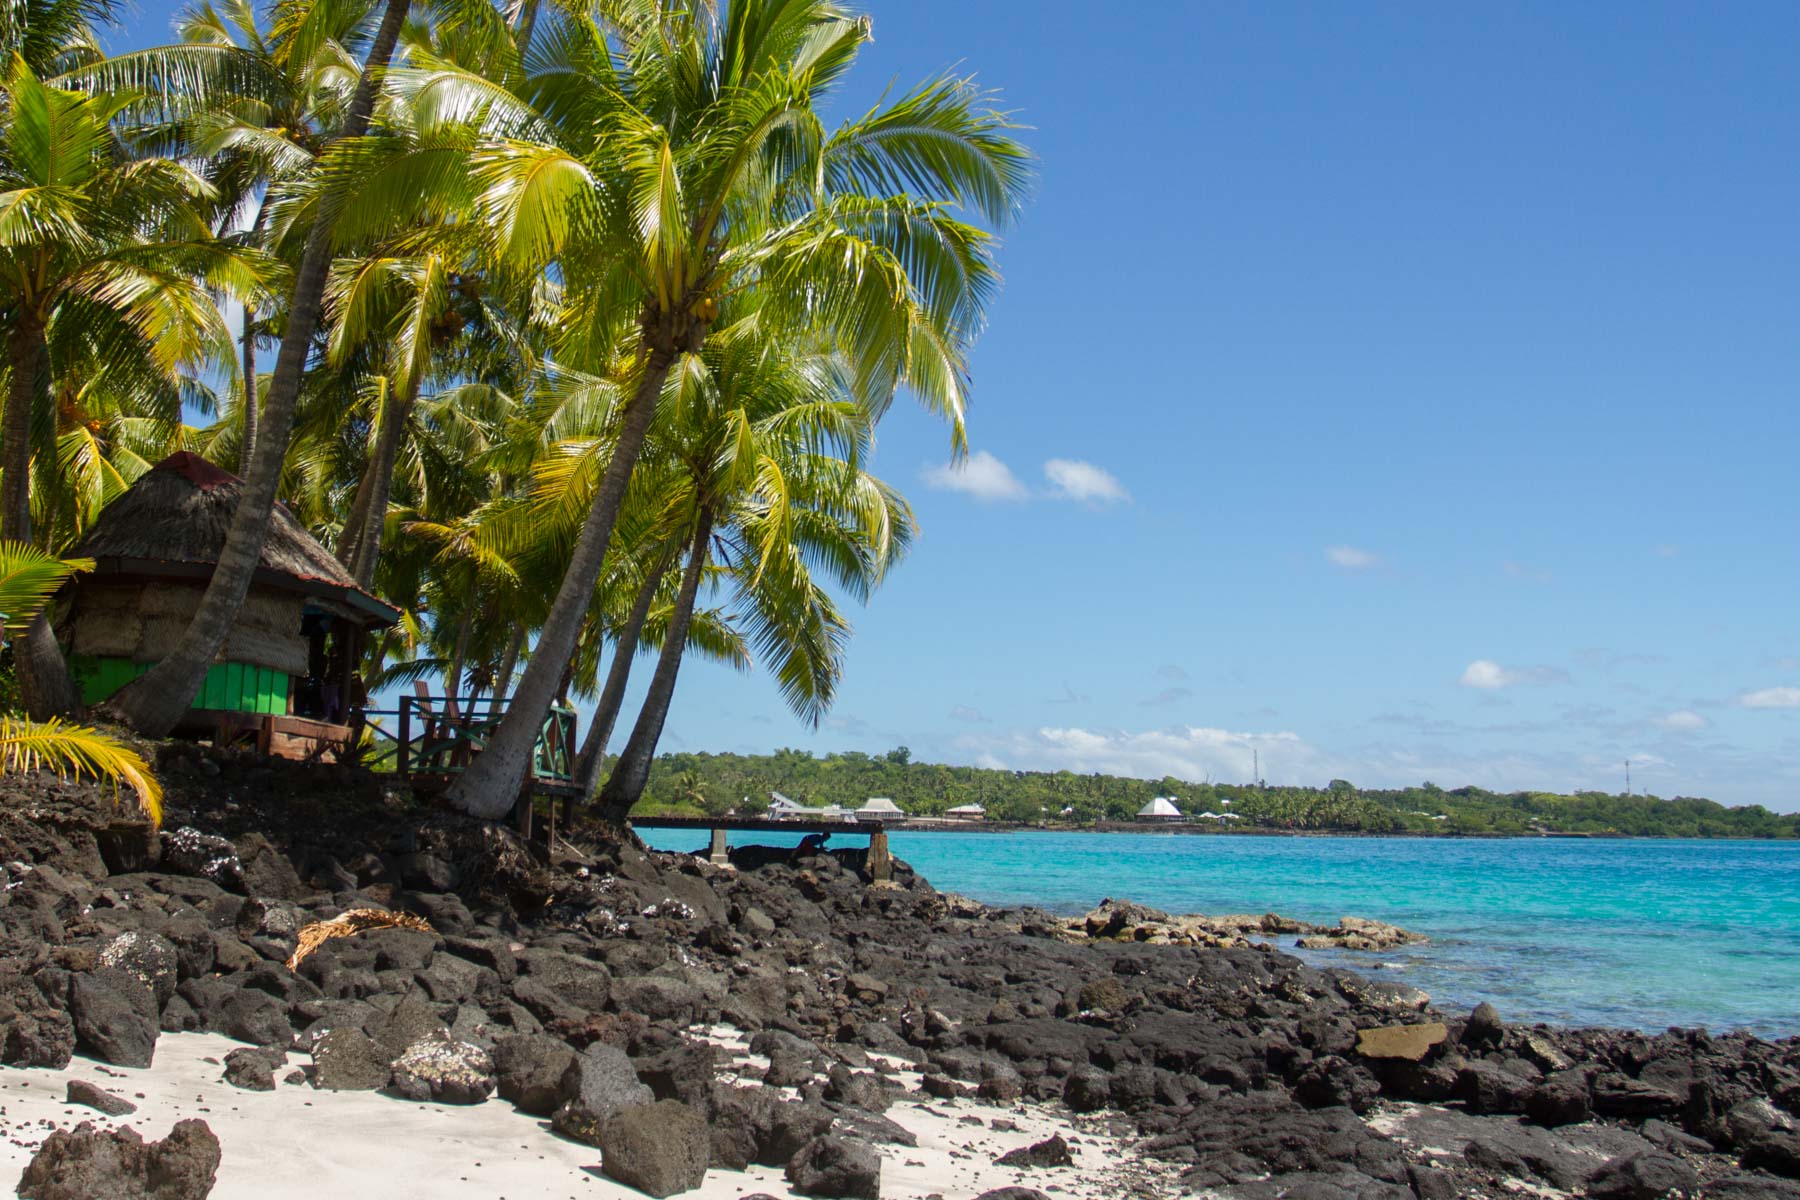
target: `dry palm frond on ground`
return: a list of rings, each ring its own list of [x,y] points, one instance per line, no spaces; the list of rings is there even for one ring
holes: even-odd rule
[[[374,909],[351,909],[330,920],[308,924],[300,930],[297,948],[286,964],[289,970],[296,970],[301,962],[322,944],[331,939],[350,936],[367,930],[385,928],[400,928],[429,933],[434,932],[430,924],[422,918],[405,913],[397,913]]]

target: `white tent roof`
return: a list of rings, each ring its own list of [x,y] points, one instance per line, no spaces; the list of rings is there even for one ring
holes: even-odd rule
[[[1182,814],[1169,797],[1156,797],[1140,809],[1136,815],[1142,817],[1177,817]]]
[[[985,810],[982,805],[972,803],[953,807],[946,810],[948,814],[967,815],[985,815]]]
[[[871,798],[857,811],[862,813],[881,814],[902,814],[902,810],[889,798]]]

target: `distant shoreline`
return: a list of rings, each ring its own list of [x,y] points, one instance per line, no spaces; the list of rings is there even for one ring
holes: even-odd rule
[[[1372,831],[1346,830],[1300,830],[1257,827],[1242,829],[1219,829],[1183,823],[1106,822],[1084,825],[1050,825],[988,821],[965,821],[925,818],[886,822],[881,826],[891,833],[1051,834],[1056,833],[1134,834],[1236,838],[1249,837],[1274,837],[1308,839],[1494,840],[1681,841],[1798,843],[1797,838],[1742,835],[1668,835],[1607,832],[1549,831],[1539,833]],[[701,813],[678,814],[699,821],[707,819]],[[797,836],[808,832],[801,826],[791,832]],[[760,832],[787,832],[774,827]]]

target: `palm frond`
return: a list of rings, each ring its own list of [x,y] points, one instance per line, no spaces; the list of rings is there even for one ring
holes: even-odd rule
[[[162,789],[144,759],[137,752],[110,736],[92,728],[64,723],[57,718],[39,722],[0,716],[0,774],[20,774],[41,769],[78,781],[86,776],[112,784],[115,790],[121,785],[132,787],[142,808],[153,824],[160,825],[162,818]]]

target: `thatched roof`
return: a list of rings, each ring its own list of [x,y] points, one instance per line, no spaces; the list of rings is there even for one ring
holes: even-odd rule
[[[208,578],[217,563],[243,487],[242,479],[185,450],[171,455],[144,474],[101,512],[72,555],[96,559],[96,575],[126,575],[165,578]],[[343,605],[371,624],[390,624],[399,617],[396,609],[358,588],[352,575],[279,503],[273,510],[254,586],[293,592]]]

